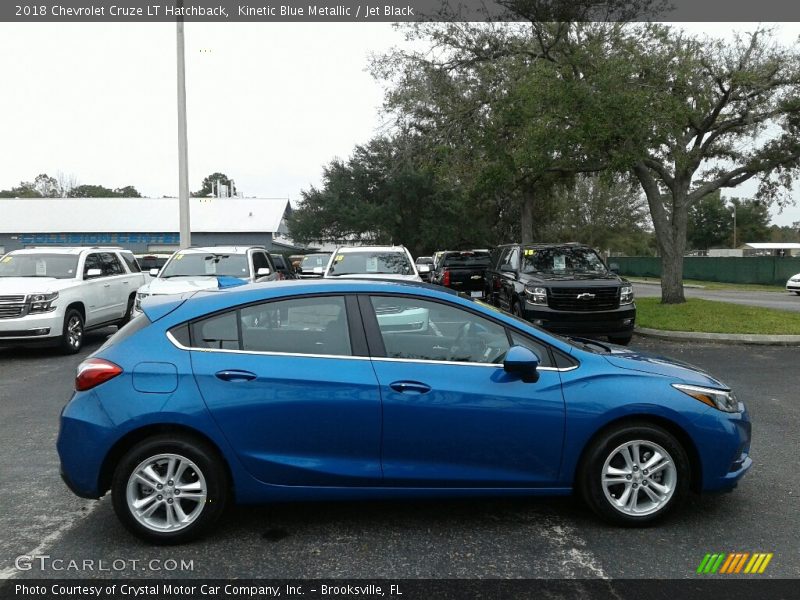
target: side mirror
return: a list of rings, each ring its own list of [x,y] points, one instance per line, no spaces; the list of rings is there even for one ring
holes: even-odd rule
[[[94,278],[102,276],[102,270],[97,268],[91,268],[86,271],[85,278],[87,279]]]
[[[258,269],[256,273],[257,277],[262,277],[269,276],[271,273],[271,269],[267,267],[263,267]]]
[[[523,382],[532,383],[538,381],[539,376],[537,370],[540,361],[538,356],[532,351],[526,347],[515,345],[510,348],[507,353],[503,365],[505,371],[510,374],[515,374],[520,376]]]
[[[422,265],[418,265],[418,272],[421,274],[429,274],[431,271],[430,265],[426,264],[420,264]]]
[[[617,263],[611,263],[609,267],[610,272],[615,274],[619,274],[620,270],[619,264]]]
[[[313,269],[313,273],[316,275],[323,275],[324,273],[324,268],[322,267],[314,267]]]
[[[149,270],[149,275],[151,275],[153,277],[157,277],[160,271],[158,268],[153,268]]]

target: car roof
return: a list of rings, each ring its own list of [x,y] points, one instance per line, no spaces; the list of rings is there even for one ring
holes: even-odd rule
[[[40,254],[44,252],[52,254],[58,254],[77,255],[83,252],[97,251],[130,252],[130,251],[120,247],[109,246],[79,247],[47,246],[34,247],[15,250],[8,253],[19,254]]]
[[[398,246],[358,246],[354,247],[348,246],[339,247],[336,252],[337,253],[368,252],[406,252],[406,248],[403,246]]]
[[[517,243],[503,244],[496,247],[499,248],[503,248],[515,246],[522,246],[528,248],[543,248],[566,247],[577,247],[590,248],[592,247],[584,243],[574,242],[532,242],[528,243]]]
[[[218,254],[222,253],[231,254],[245,254],[247,251],[252,249],[265,250],[264,245],[250,245],[246,246],[221,246],[199,247],[192,247],[181,250],[178,252],[185,253],[205,253]]]

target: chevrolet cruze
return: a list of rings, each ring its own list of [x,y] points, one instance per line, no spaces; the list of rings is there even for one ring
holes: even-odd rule
[[[110,490],[115,511],[129,531],[155,543],[179,543],[207,532],[228,504],[278,501],[500,495],[566,495],[577,491],[599,516],[622,525],[641,525],[664,517],[690,492],[731,490],[749,468],[750,424],[745,407],[725,384],[696,368],[598,342],[557,337],[497,309],[427,284],[341,279],[260,284],[145,300],[141,314],[78,367],[74,394],[62,413],[58,445],[63,479],[77,495],[96,499]]]

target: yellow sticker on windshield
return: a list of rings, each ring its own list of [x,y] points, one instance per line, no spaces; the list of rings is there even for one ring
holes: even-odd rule
[[[6,263],[11,262],[11,261],[13,257],[11,256],[7,256],[2,259],[3,264],[4,263]]]
[[[335,263],[341,262],[344,258],[344,255],[340,255],[342,254],[335,256]]]
[[[185,257],[184,256],[183,254],[179,254],[175,256],[175,260],[181,260]]]
[[[532,256],[534,255],[536,251],[532,249],[525,249],[524,251],[524,255],[527,256]]]

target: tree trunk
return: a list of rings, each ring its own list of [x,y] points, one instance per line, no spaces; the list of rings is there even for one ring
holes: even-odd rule
[[[521,234],[521,242],[524,244],[533,243],[534,216],[535,194],[533,186],[526,186],[522,195],[522,200],[520,224]]]
[[[672,217],[666,232],[670,239],[667,251],[662,253],[661,259],[662,271],[661,277],[662,297],[662,304],[679,304],[685,302],[683,283],[683,267],[687,238],[688,206],[687,202],[688,194],[688,185],[676,180],[676,184],[672,193]]]

